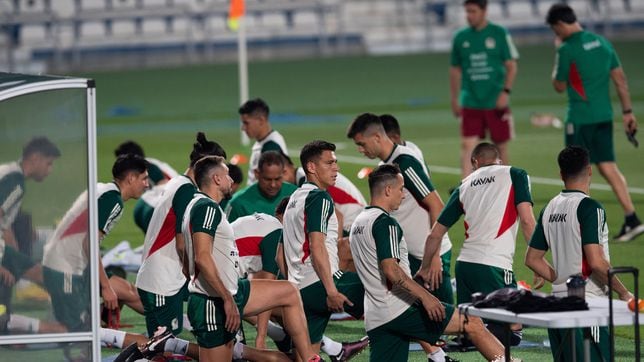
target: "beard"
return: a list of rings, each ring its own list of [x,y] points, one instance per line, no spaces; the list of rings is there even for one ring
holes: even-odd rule
[[[233,194],[232,189],[231,190],[230,188],[224,191],[223,192],[223,200],[230,200],[232,198]]]

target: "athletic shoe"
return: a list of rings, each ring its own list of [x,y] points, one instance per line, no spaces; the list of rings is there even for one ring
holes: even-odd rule
[[[153,336],[146,344],[141,350],[144,357],[149,359],[160,353],[164,353],[164,348],[166,341],[174,337],[171,330],[168,330],[164,325],[163,327],[159,327]]]
[[[315,357],[310,358],[307,362],[324,362],[324,360],[318,355],[313,356]]]
[[[367,348],[369,344],[369,340],[368,336],[366,336],[355,342],[342,342],[342,350],[338,355],[334,356],[330,356],[331,362],[336,362],[347,361],[361,352],[366,348]]]
[[[447,362],[459,362],[459,360],[454,359],[447,355],[444,356],[444,361]],[[433,361],[430,356],[428,359],[428,362],[433,362]]]
[[[122,362],[135,361],[138,359],[144,358],[143,354],[140,351],[136,342],[134,342],[120,352],[114,360],[114,362]]]
[[[623,224],[621,229],[619,233],[614,237],[614,241],[621,242],[626,242],[630,241],[634,239],[641,234],[644,233],[644,224],[638,222],[637,224],[631,225]]]

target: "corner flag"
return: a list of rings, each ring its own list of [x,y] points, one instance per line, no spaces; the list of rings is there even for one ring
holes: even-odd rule
[[[236,31],[239,27],[239,19],[244,15],[245,9],[244,0],[231,0],[230,3],[228,20],[227,21],[228,26],[231,30]]]

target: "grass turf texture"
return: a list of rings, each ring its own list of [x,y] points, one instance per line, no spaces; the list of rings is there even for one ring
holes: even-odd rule
[[[253,63],[249,66],[251,97],[263,97],[271,105],[273,126],[284,135],[296,161],[298,148],[312,139],[324,139],[337,143],[341,170],[368,196],[366,181],[357,179],[356,173],[363,166],[376,164],[358,154],[351,142],[345,136],[346,127],[356,115],[363,112],[392,113],[400,120],[404,138],[417,143],[424,152],[430,168],[459,167],[459,143],[458,124],[449,109],[448,54],[419,54],[405,56],[357,57]],[[114,148],[125,139],[137,140],[144,148],[146,155],[166,161],[180,171],[185,169],[196,131],[204,131],[209,138],[222,144],[230,156],[236,153],[248,154],[249,148],[240,146],[237,115],[238,97],[236,65],[207,65],[180,68],[82,74],[97,80],[98,158],[99,181],[109,181]],[[566,97],[553,91],[549,81],[555,52],[551,46],[520,46],[519,74],[511,97],[517,137],[510,145],[511,164],[527,170],[532,177],[558,178],[556,155],[563,146],[563,130],[549,128],[532,128],[528,117],[534,112],[549,112],[565,119]],[[615,114],[614,137],[618,163],[631,187],[644,188],[643,148],[635,149],[624,138],[617,99],[613,93]],[[644,70],[638,64],[644,53],[640,42],[619,42],[615,44],[628,77],[635,114],[644,108]],[[133,201],[128,201],[119,224],[102,243],[106,249],[126,238],[135,246],[142,243],[143,235],[134,225],[132,217]],[[641,251],[644,236],[634,242],[610,245],[612,265],[644,267]],[[592,190],[591,194],[606,207],[611,236],[617,232],[622,222],[622,211],[611,191]],[[331,323],[327,334],[337,340],[356,340],[364,334],[361,322]],[[533,182],[532,187],[536,215],[562,187]],[[456,174],[434,171],[432,181],[445,202],[448,189],[458,184],[460,177]],[[632,360],[632,328],[618,328],[618,360]],[[526,243],[519,236],[514,264],[517,280],[531,281],[531,274],[522,263]],[[517,350],[517,355],[527,360],[551,359],[549,349],[539,348],[532,350]],[[450,231],[456,257],[463,240],[463,223],[458,223]],[[143,318],[125,310],[123,322],[135,325],[132,331],[141,332],[145,329]],[[640,214],[644,216],[644,193],[630,194]],[[528,329],[527,338],[539,342],[545,338],[544,330]],[[453,354],[462,361],[482,360],[477,353]],[[595,169],[594,184],[605,183]],[[412,360],[425,360],[421,353],[412,353]],[[632,291],[633,280],[625,276],[624,282]],[[368,351],[355,360],[367,360]],[[250,337],[252,328],[245,328]]]

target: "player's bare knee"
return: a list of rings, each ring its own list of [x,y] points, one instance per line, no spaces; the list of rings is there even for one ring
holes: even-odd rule
[[[463,331],[466,333],[470,335],[483,333],[485,330],[485,326],[480,318],[471,316],[468,316],[466,320],[464,321],[463,326]]]

